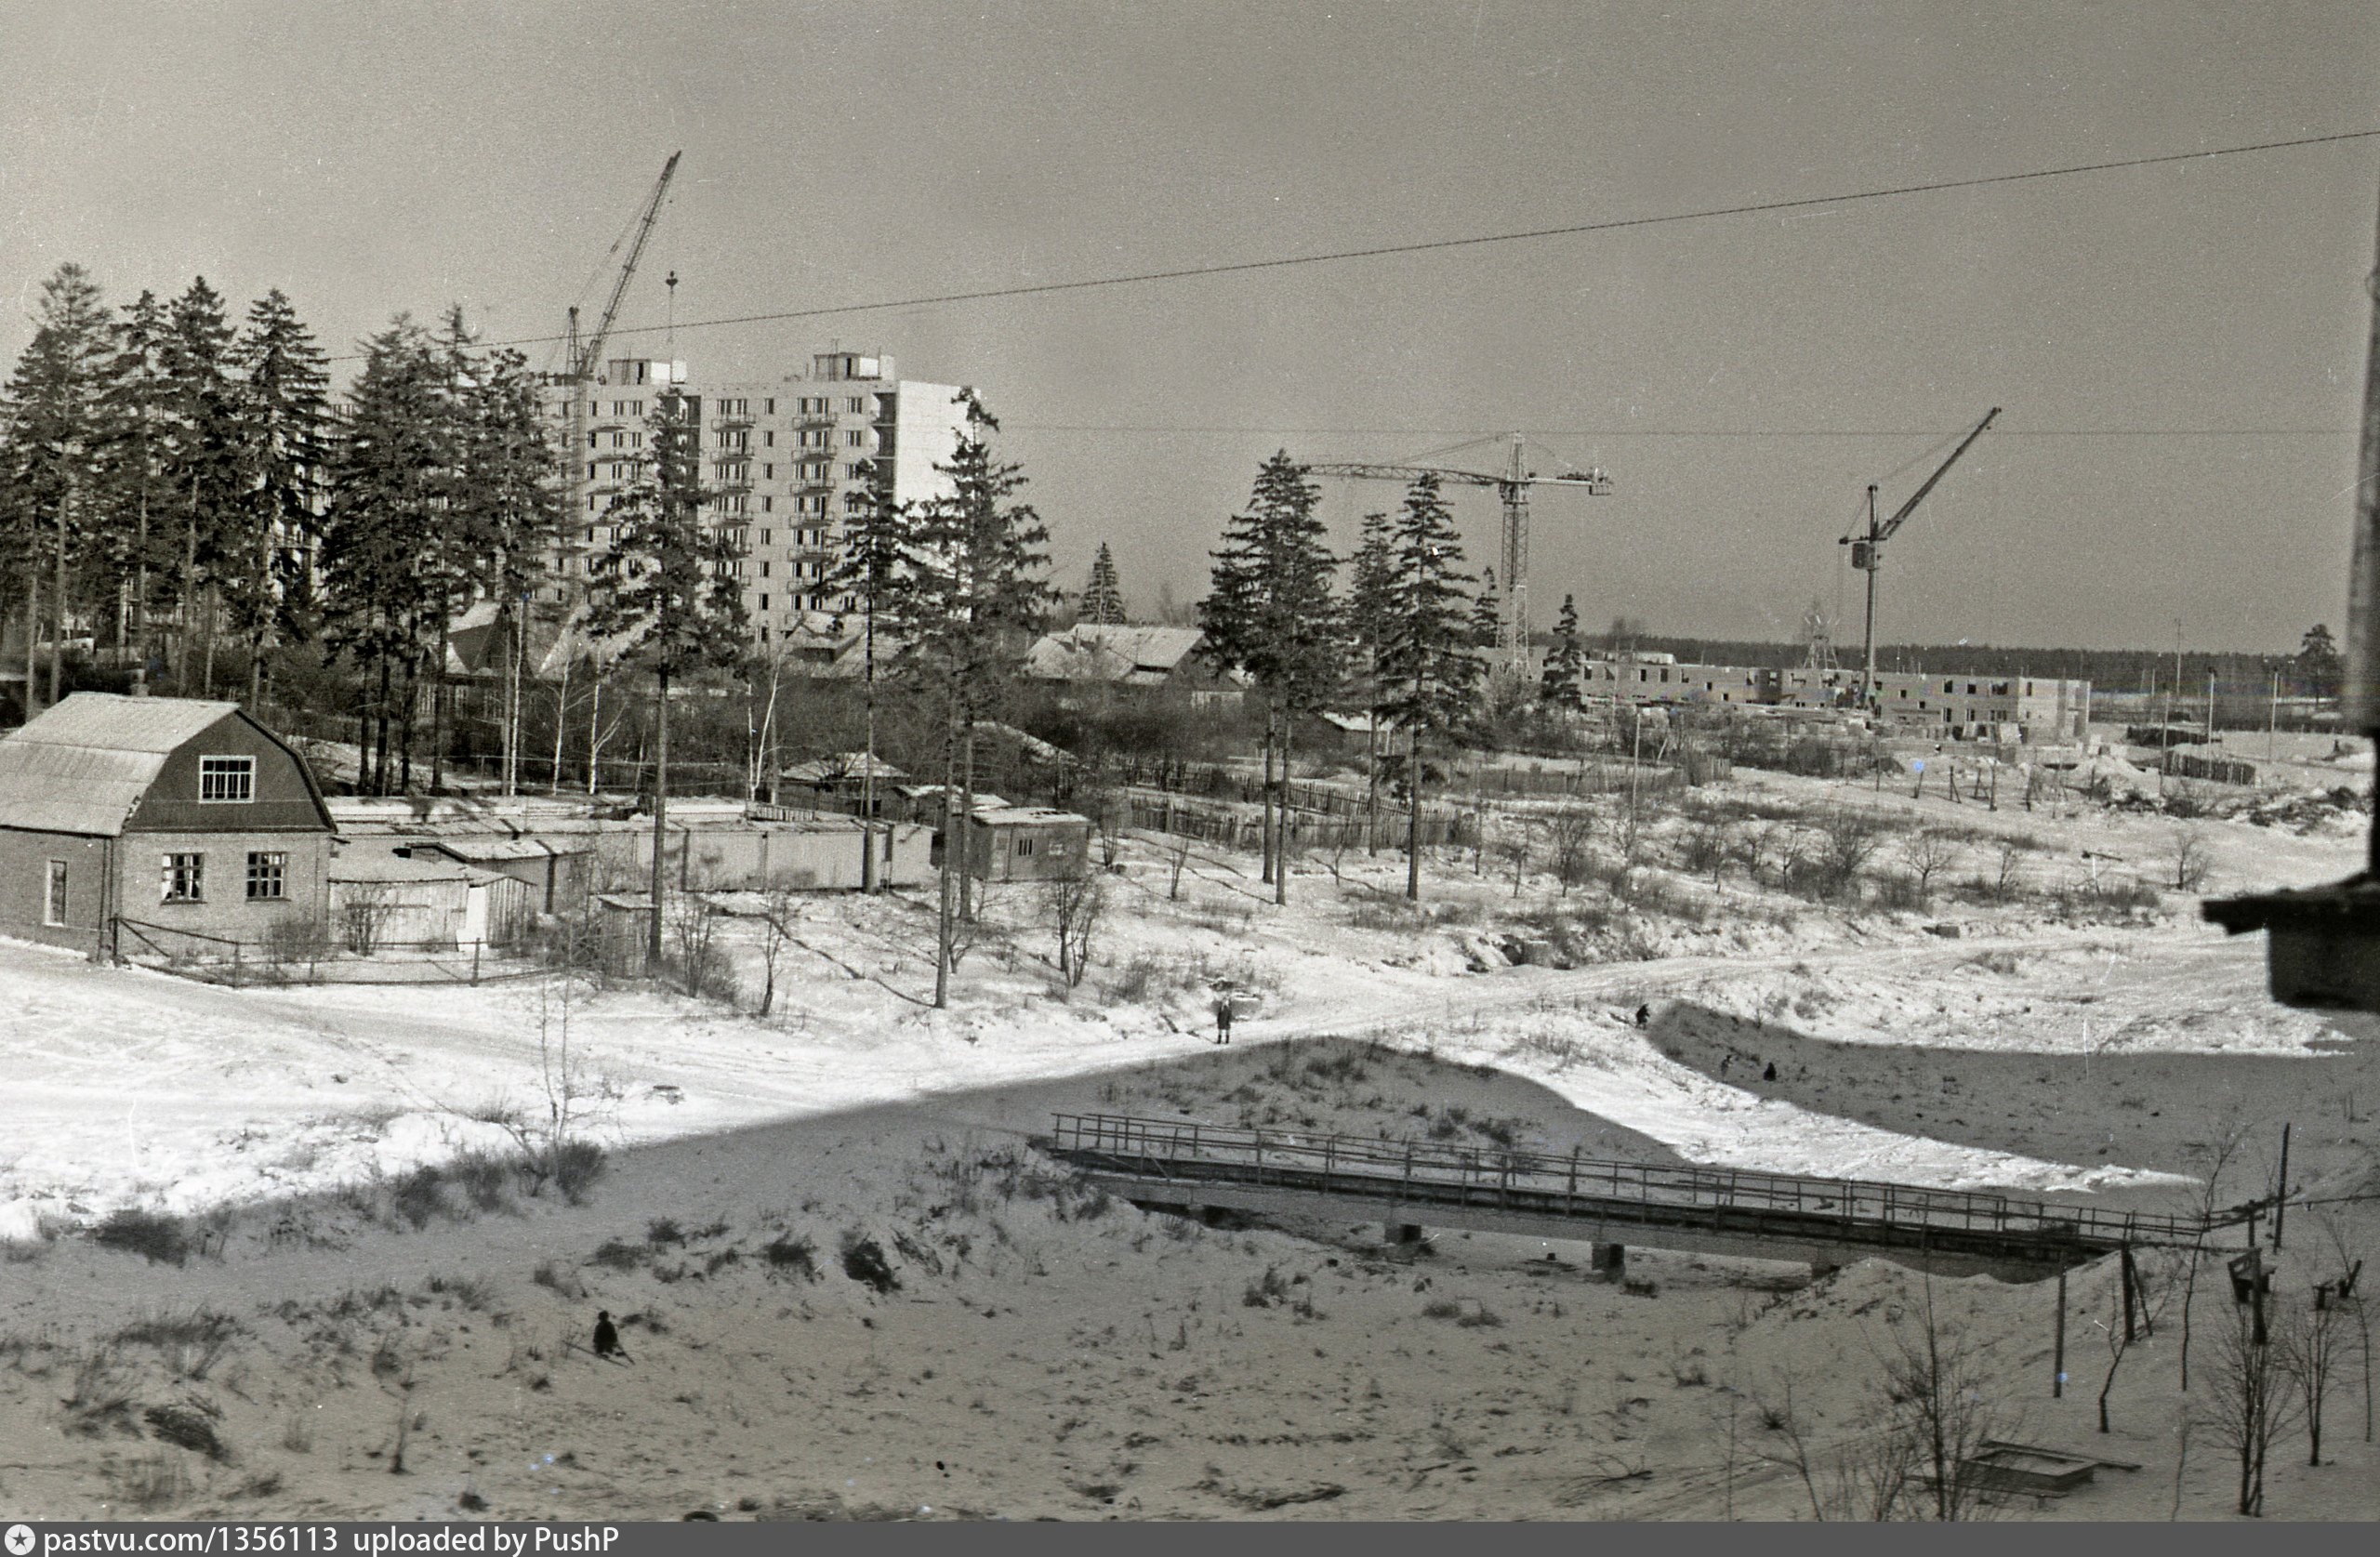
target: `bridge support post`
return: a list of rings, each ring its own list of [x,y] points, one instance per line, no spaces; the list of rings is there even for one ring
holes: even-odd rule
[[[1592,1247],[1591,1268],[1595,1274],[1607,1282],[1618,1284],[1624,1280],[1626,1269],[1626,1246],[1616,1244],[1596,1244]]]

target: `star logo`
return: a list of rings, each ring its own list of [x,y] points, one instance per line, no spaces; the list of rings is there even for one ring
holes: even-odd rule
[[[25,1557],[33,1550],[35,1544],[35,1535],[30,1526],[20,1523],[12,1525],[6,1531],[5,1541],[6,1549],[10,1557]]]

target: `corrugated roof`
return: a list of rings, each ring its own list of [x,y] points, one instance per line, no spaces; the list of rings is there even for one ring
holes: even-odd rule
[[[172,752],[226,718],[239,714],[235,703],[135,696],[83,692],[73,694],[0,741],[0,826],[100,837],[118,837]]]

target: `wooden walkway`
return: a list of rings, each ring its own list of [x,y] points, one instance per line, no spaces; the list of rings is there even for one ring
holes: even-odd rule
[[[1511,1233],[1606,1246],[1633,1245],[1836,1267],[1872,1256],[1950,1274],[1987,1273],[2014,1280],[2038,1279],[2131,1247],[2207,1247],[2212,1234],[2241,1220],[2171,1216],[1899,1184],[1686,1166],[1665,1166],[1497,1148],[1216,1126],[1120,1115],[1061,1114],[1038,1146],[1120,1196],[1150,1207],[1207,1207],[1382,1223],[1394,1229],[1434,1226]]]

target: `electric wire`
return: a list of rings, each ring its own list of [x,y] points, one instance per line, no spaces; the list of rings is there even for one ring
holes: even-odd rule
[[[2380,138],[2380,128],[2313,136],[1898,185],[1484,234],[1381,244],[1320,253],[1178,267],[1117,275],[915,296],[904,298],[813,307],[690,322],[678,328],[694,330],[1101,289],[1624,231],[1733,217],[1760,215],[2280,151]],[[559,337],[542,335],[490,343],[498,346],[538,345]],[[615,327],[615,336],[658,333],[661,325]]]

